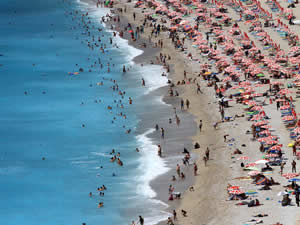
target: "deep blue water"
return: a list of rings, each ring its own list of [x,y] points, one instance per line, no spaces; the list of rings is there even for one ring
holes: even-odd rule
[[[135,84],[141,80],[133,66],[132,76],[125,79],[121,72],[123,64],[129,64],[128,49],[116,49],[109,46],[108,42],[111,33],[105,31],[100,34],[96,30],[102,26],[98,23],[99,18],[91,15],[90,33],[96,37],[100,36],[110,49],[103,55],[96,49],[92,50],[88,48],[85,40],[90,39],[80,23],[80,14],[84,12],[84,7],[76,2],[56,0],[0,0],[0,7],[0,97],[0,197],[1,201],[0,212],[1,221],[7,225],[73,225],[85,222],[89,225],[103,224],[107,225],[126,224],[144,210],[142,206],[148,194],[141,194],[137,189],[142,183],[138,179],[138,174],[142,173],[140,156],[133,150],[141,144],[133,134],[138,121],[135,111],[138,104],[128,106],[128,96],[141,96],[144,92]],[[109,162],[109,153],[113,148],[120,152],[124,167]],[[123,100],[112,88],[111,78],[117,80],[121,89],[127,92]],[[104,183],[108,189],[103,197],[98,196],[97,189]],[[126,109],[117,109],[114,100],[122,100]],[[89,68],[99,57],[103,65],[102,71],[98,63],[88,72]],[[67,72],[77,72],[80,68],[84,68],[84,72],[70,76]],[[128,116],[126,120],[116,115],[122,111]],[[100,209],[96,207],[101,200],[106,206]],[[130,127],[134,131],[129,135],[123,132]],[[110,62],[111,73],[107,73],[107,62]],[[96,86],[96,82],[104,82],[103,86]],[[107,110],[108,105],[114,106],[112,111]],[[89,192],[93,192],[93,197],[89,198]],[[74,10],[79,10],[78,15],[74,14]],[[113,116],[117,118],[112,125]],[[112,172],[118,176],[112,178]]]

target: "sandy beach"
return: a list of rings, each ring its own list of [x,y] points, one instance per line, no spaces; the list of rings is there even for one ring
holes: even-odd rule
[[[158,125],[165,128],[166,138],[161,140],[159,130],[150,135],[163,149],[170,171],[153,182],[152,186],[158,193],[157,198],[170,205],[169,209],[170,215],[176,207],[177,217],[174,221],[164,221],[160,224],[209,224],[213,225],[244,224],[297,224],[300,216],[295,200],[294,189],[285,186],[292,184],[280,172],[280,163],[264,173],[263,168],[275,161],[286,162],[282,173],[292,173],[292,160],[297,162],[296,171],[298,172],[298,162],[292,151],[292,143],[297,146],[297,135],[291,139],[291,132],[297,128],[297,115],[283,111],[292,109],[297,112],[299,105],[297,98],[297,84],[299,69],[299,43],[298,36],[300,32],[299,26],[289,24],[289,15],[300,15],[300,5],[295,3],[295,8],[288,8],[289,3],[283,1],[273,2],[227,1],[223,3],[211,2],[195,3],[196,8],[190,7],[194,3],[188,1],[180,3],[186,12],[175,11],[185,15],[183,19],[178,15],[179,22],[172,21],[169,10],[174,10],[176,1],[162,2],[145,1],[125,2],[114,2],[114,11],[111,18],[121,17],[127,20],[121,24],[111,22],[119,32],[123,32],[123,37],[129,40],[129,44],[146,51],[136,59],[136,63],[160,64],[169,69],[168,78],[170,82],[169,86],[162,88],[152,95],[164,95],[164,101],[171,105],[164,112],[160,112],[152,118],[157,118],[161,115],[157,121],[147,121],[150,115],[145,115],[145,121],[140,125],[146,127]],[[169,184],[174,186],[176,192],[184,193],[179,200],[168,201],[169,197],[168,190]],[[290,188],[291,203],[282,207],[282,196],[277,194]],[[182,166],[183,148],[187,148],[192,154],[189,166]],[[279,144],[284,156],[267,156],[269,149]],[[253,181],[257,177],[281,183],[277,185],[267,182],[260,185]],[[248,163],[255,163],[251,167],[256,167],[255,176],[249,175],[249,171],[244,171]],[[183,181],[176,174],[177,163],[187,178]],[[138,39],[131,34],[143,24],[143,32],[138,32]],[[159,34],[154,33],[158,23],[165,27]],[[203,158],[209,147],[209,159],[205,167]],[[249,207],[250,200],[259,199],[259,204],[253,207]],[[193,175],[193,163],[197,159],[197,176]],[[176,127],[174,119],[177,114],[180,119],[180,126]],[[230,186],[238,187],[239,194],[234,194]],[[218,77],[217,83],[208,77],[214,74]],[[265,128],[254,124],[260,122],[270,127]],[[124,31],[125,23],[129,23],[133,26]],[[170,38],[173,29],[177,42]],[[201,17],[205,21],[195,22],[196,17]],[[287,178],[296,177],[300,175],[295,172]],[[285,115],[292,115],[292,119],[284,120]],[[168,123],[168,117],[173,119],[172,127]],[[200,148],[194,149],[193,144],[200,143]],[[202,130],[197,126],[202,119]],[[172,175],[176,175],[176,181],[171,181]],[[258,26],[267,22],[271,24],[267,26]],[[292,55],[296,63],[288,60]],[[181,99],[184,103],[184,110],[181,109]],[[188,109],[186,105],[187,98],[190,103]],[[186,211],[186,216],[182,215],[181,210]],[[221,29],[217,29],[218,23],[222,25]],[[281,35],[283,29],[288,35]],[[295,84],[288,89],[287,84]],[[262,164],[257,160],[267,160]],[[278,7],[279,11],[274,10],[274,5]],[[225,14],[219,10],[225,8]],[[240,154],[234,154],[238,148]],[[271,190],[262,190],[266,186]],[[201,90],[197,92],[197,84]],[[253,217],[259,214],[263,217]],[[144,42],[148,47],[143,48]],[[224,101],[229,105],[222,105]],[[280,56],[283,61],[277,60]],[[258,108],[253,110],[253,105]],[[262,145],[264,149],[260,151]]]

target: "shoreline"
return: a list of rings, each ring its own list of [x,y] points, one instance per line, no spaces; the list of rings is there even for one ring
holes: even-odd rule
[[[179,128],[172,128],[177,129],[177,133],[172,131],[168,134],[173,139],[178,139],[173,143],[168,143],[171,145],[166,147],[166,143],[161,144],[161,139],[158,132],[154,131],[147,136],[155,145],[162,144],[163,151],[168,156],[163,156],[162,160],[163,160],[169,170],[166,173],[159,175],[150,182],[151,187],[156,193],[155,199],[159,200],[168,205],[169,214],[173,209],[177,209],[181,200],[176,200],[173,202],[168,201],[168,194],[166,188],[169,184],[173,184],[171,180],[172,175],[175,175],[176,163],[174,162],[178,162],[178,153],[182,152],[184,147],[192,151],[193,149],[192,137],[195,135],[197,127],[194,116],[186,111],[177,113],[181,120],[183,121]],[[163,105],[159,106],[160,110],[151,115],[139,115],[142,122],[139,122],[137,130],[137,135],[143,134],[158,124],[164,128],[169,126],[168,120],[171,116],[173,120],[173,124],[175,123],[174,116],[170,114],[175,106],[177,109],[180,102],[181,97],[171,97],[167,96],[168,88],[167,82],[166,85],[155,90],[145,95],[144,98],[161,98]],[[128,44],[143,51],[143,53],[135,57],[133,61],[138,64],[151,65],[150,60],[154,62],[152,65],[158,65],[162,67],[164,66],[160,63],[155,62],[155,57],[159,57],[159,53],[164,52],[159,48],[148,47],[150,45],[154,46],[154,42],[149,42],[146,40],[144,35],[135,42],[131,42],[129,34],[124,39],[128,40]],[[183,192],[195,182],[195,177],[190,176],[185,179],[185,181],[178,184],[178,182],[176,187],[179,192]],[[135,27],[135,25],[132,20],[128,20],[129,12],[126,15],[122,14],[123,15],[118,14],[122,19],[122,27],[129,22]],[[174,66],[171,66],[167,77],[171,80],[175,73]],[[147,42],[147,48],[141,48],[140,44]],[[198,155],[191,152],[193,160],[197,159]],[[165,224],[165,219],[157,224]],[[165,138],[165,142],[170,142],[169,138]],[[152,118],[157,118],[154,123]],[[182,146],[179,149],[177,146],[178,144]],[[191,170],[193,168],[186,168],[187,170]],[[140,18],[138,14],[136,18]],[[116,25],[116,22],[111,24]],[[120,31],[118,28],[116,31]]]
[[[171,158],[166,159],[169,170],[166,174],[160,175],[151,181],[150,185],[158,195],[155,198],[169,205],[168,209],[171,217],[171,212],[174,208],[178,211],[182,203],[182,200],[168,201],[166,197],[168,195],[166,190],[163,190],[170,184],[174,184],[171,181],[171,176],[176,174],[175,169],[177,163],[181,161],[178,156],[185,146],[192,154],[192,158],[198,165],[203,163],[200,159],[200,155],[199,151],[203,152],[203,147],[194,151],[193,143],[199,142],[199,138],[197,135],[197,120],[195,115],[189,111],[184,111],[183,114],[187,114],[183,117],[190,117],[181,120],[189,123],[188,128],[185,129],[186,132],[192,125],[194,131],[186,135],[178,134],[174,137],[178,139],[172,147],[176,148],[176,144],[181,143],[183,147],[176,152],[171,153]],[[131,42],[129,34],[127,37],[121,37],[128,40],[128,44],[144,51],[142,54],[134,58],[133,61],[137,63],[145,63],[145,61],[153,59],[154,56],[159,56],[159,53],[172,54],[177,53],[170,44],[162,49],[158,48],[149,48],[149,42],[146,41],[146,34],[149,35],[149,31],[143,34],[142,37],[135,42]],[[180,99],[185,96],[185,92],[184,88],[179,87],[177,91],[180,91],[180,97],[170,97],[166,95],[168,86],[166,83],[166,86],[160,88],[149,94],[150,98],[158,91],[163,98],[164,104],[169,105],[178,109],[180,104]],[[176,61],[177,66],[171,63],[169,74],[168,72],[168,80],[174,81],[180,77],[179,73],[174,71],[179,69],[178,65],[182,66],[180,73],[183,75],[183,70],[182,68],[186,66],[183,58],[178,53],[178,57],[177,57],[171,61]],[[187,191],[189,187],[194,185],[196,180],[195,176],[190,176],[181,183],[176,182],[176,187],[183,195]],[[126,14],[122,14],[118,13],[119,16],[129,22],[134,26],[136,25],[132,18],[130,18],[130,13],[132,9],[129,7]],[[160,137],[154,132],[149,135],[153,142],[153,143],[160,144]],[[209,120],[210,116],[206,115],[202,117],[205,118],[204,127],[213,122],[214,121]],[[191,173],[192,169],[192,165],[182,170],[186,173]],[[147,42],[148,45],[146,49],[140,47],[141,42]],[[206,136],[203,136],[200,140],[208,146],[206,142]],[[166,124],[168,116],[165,116],[161,121]],[[166,224],[166,220],[162,220],[158,225]],[[121,2],[114,7],[114,9],[118,8],[119,5],[124,6]],[[136,14],[137,20],[142,17],[138,14]],[[150,124],[148,129],[154,126],[154,124]],[[150,45],[154,45],[154,41],[151,41]],[[190,73],[193,73],[187,68],[185,69]],[[208,96],[201,96],[203,100]],[[168,113],[174,110],[170,108]],[[206,114],[207,110],[201,113]],[[208,175],[205,179],[209,179]],[[153,63],[162,66],[161,64]],[[182,142],[186,142],[183,145]],[[202,169],[205,169],[201,166]]]

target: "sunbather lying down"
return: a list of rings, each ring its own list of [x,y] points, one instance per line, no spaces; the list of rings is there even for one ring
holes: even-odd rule
[[[269,215],[267,214],[258,214],[256,215],[252,216],[254,217],[265,217]]]

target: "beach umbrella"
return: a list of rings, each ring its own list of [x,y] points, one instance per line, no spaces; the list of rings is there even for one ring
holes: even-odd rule
[[[244,193],[247,195],[251,195],[259,193],[253,190],[250,190]]]
[[[255,176],[259,174],[261,174],[261,172],[257,171],[253,170],[255,171],[251,171],[247,174],[250,176]]]
[[[275,140],[268,140],[267,142],[266,140],[266,144],[271,145],[277,144],[279,142]]]
[[[293,93],[289,90],[287,89],[281,89],[278,93],[282,95],[285,95]]]
[[[227,189],[229,190],[239,190],[240,188],[240,186],[232,186]]]
[[[260,169],[256,167],[253,166],[253,167],[244,168],[247,170],[260,171]]]
[[[290,109],[291,106],[289,105],[283,105],[285,106],[281,106],[280,109],[281,110],[285,110]]]
[[[261,120],[264,116],[260,114],[256,115],[254,115],[251,119],[250,121],[254,121]]]
[[[242,156],[237,159],[238,160],[249,160],[249,157],[247,156]]]
[[[244,191],[240,190],[230,190],[229,192],[230,194],[234,194],[239,195],[245,193]]]
[[[300,127],[296,127],[293,131],[293,133],[300,134]]]
[[[283,120],[287,120],[288,121],[296,119],[293,117],[295,116],[285,116],[281,119]]]
[[[268,154],[264,157],[269,158],[274,158],[278,157],[278,154]]]
[[[281,196],[289,194],[288,192],[282,191],[278,193],[277,196]]]
[[[296,182],[300,181],[300,179],[298,178],[292,178],[287,181],[292,182]]]
[[[254,126],[261,126],[266,124],[270,122],[266,120],[262,120],[264,121],[261,121],[254,123]]]
[[[300,175],[297,173],[286,173],[281,175],[287,179],[295,178],[296,177]]]
[[[268,130],[265,130],[258,133],[262,135],[264,135],[262,134],[269,135],[272,133]]]
[[[263,125],[265,126],[261,126],[261,128],[268,129],[272,128],[272,126],[270,125]]]
[[[265,164],[270,162],[267,160],[259,160],[254,163],[256,164]]]
[[[255,106],[251,108],[251,110],[262,111],[263,109],[263,107],[261,106]]]
[[[247,168],[251,167],[255,167],[256,165],[256,163],[248,163],[245,167]]]

